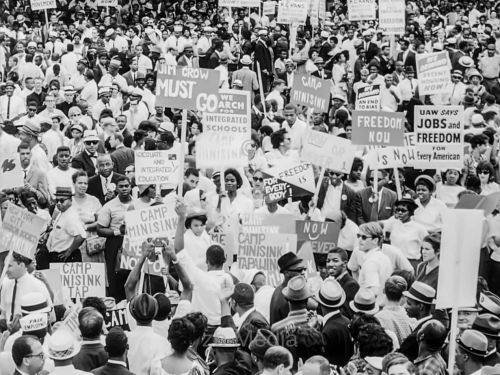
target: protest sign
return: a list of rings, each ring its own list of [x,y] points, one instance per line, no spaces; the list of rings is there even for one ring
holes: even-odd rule
[[[276,12],[276,1],[267,1],[263,3],[263,9],[262,11],[263,15],[270,15],[274,16]]]
[[[125,220],[127,232],[124,238],[120,264],[120,269],[133,269],[142,254],[142,244],[149,239],[153,241],[161,240],[172,241],[175,235],[178,220],[178,216],[175,212],[175,203],[171,201],[164,204],[142,209],[129,211],[125,213]],[[149,274],[161,275],[161,262],[157,260],[151,263],[148,259],[145,264],[144,271]]]
[[[482,210],[457,209],[450,209],[443,212],[443,227],[441,240],[440,261],[436,308],[473,307],[476,303],[476,292],[481,242],[484,217]]]
[[[157,71],[156,100],[156,106],[175,108],[190,110],[196,109],[200,111],[205,111],[210,108],[210,104],[217,100],[217,95],[212,93],[216,87],[219,87],[219,71],[208,69],[193,68],[186,66],[178,66],[163,64],[159,64]]]
[[[279,179],[274,177],[264,178],[263,183],[265,203],[269,203],[278,202],[286,199],[293,196],[291,185]]]
[[[350,173],[352,164],[355,154],[355,149],[349,140],[335,136],[312,130],[310,130],[306,135],[303,148],[301,154],[301,159],[312,163],[319,166],[323,166],[330,169],[347,174]]]
[[[401,112],[390,112],[360,111],[354,110],[352,117],[352,144],[375,146],[404,146],[404,133],[405,115]]]
[[[106,311],[106,316],[104,317],[105,325],[108,330],[114,327],[120,327],[126,331],[130,331],[130,329],[126,310],[126,306],[121,308],[116,308]]]
[[[430,95],[440,93],[445,90],[447,86],[451,81],[450,75],[451,65],[448,52],[446,51],[433,53],[417,54],[416,59],[419,95]]]
[[[306,272],[305,277],[308,279],[318,276],[318,272],[316,266],[313,250],[310,242],[305,242],[299,247],[297,247],[297,256],[302,259],[306,267]]]
[[[68,292],[69,298],[74,298],[78,299],[85,298],[89,296],[98,297],[106,297],[105,263],[97,263],[83,262],[81,263],[62,263],[59,268],[62,284],[62,288]]]
[[[137,185],[156,185],[158,184],[174,186],[178,184],[179,175],[178,171],[179,167],[179,159],[176,151],[168,150],[142,151],[135,150],[135,180]]]
[[[292,188],[293,196],[300,196],[307,195],[306,192],[314,193],[315,188],[314,172],[311,163],[301,163],[294,165],[286,165],[277,163],[274,167],[263,171],[263,176],[275,177],[291,184]]]
[[[245,232],[266,233],[276,233],[295,234],[295,216],[286,214],[263,215],[253,214],[251,215],[245,214],[241,216],[241,222]]]
[[[359,111],[380,111],[380,84],[375,85],[371,85],[359,88],[356,97],[355,109]]]
[[[457,168],[461,170],[463,166],[464,152],[464,126],[463,113],[464,111],[462,106],[415,106],[415,118],[414,125],[416,136],[415,143],[417,158],[415,162],[415,168]]]
[[[238,247],[237,264],[239,269],[258,269],[263,271],[266,275],[268,284],[276,287],[281,284],[281,277],[277,260],[284,254],[290,252],[296,253],[296,235],[292,234],[270,233],[256,233],[240,232],[238,235]]]
[[[57,7],[56,4],[56,0],[30,0],[31,8],[31,10],[35,11],[49,9],[54,9]]]
[[[65,303],[62,285],[61,277],[59,269],[53,269],[48,269],[36,271],[41,273],[44,277],[53,292],[53,305],[61,305]]]
[[[48,315],[45,313],[33,313],[19,319],[20,326],[23,332],[30,332],[40,330],[48,327]]]
[[[325,80],[309,75],[300,75],[296,74],[294,77],[293,84],[290,95],[290,102],[295,104],[302,105],[312,108],[322,112],[326,112],[328,111],[332,80]]]
[[[253,7],[259,7],[260,5],[260,0],[219,0],[218,2],[218,6],[221,7],[246,7],[244,8]]]
[[[81,310],[82,310],[82,306],[80,302],[78,301],[77,303],[72,305],[70,309],[70,311],[62,323],[62,326],[72,332],[76,337],[80,337],[79,323],[78,316]]]
[[[298,23],[296,24],[305,23],[307,15],[308,5],[308,1],[300,0],[280,0],[278,4],[278,18],[276,22],[286,24],[291,24]]]
[[[460,199],[454,208],[457,209],[477,209],[483,210],[484,216],[488,216],[490,214],[496,209],[497,205],[500,200],[500,192],[496,192],[485,196],[483,195],[478,195],[466,194],[462,195]]]
[[[118,4],[118,0],[98,0],[97,3],[98,6],[111,7],[116,7]]]
[[[415,133],[405,133],[404,138],[404,147],[385,147],[374,150],[376,155],[374,159],[375,163],[370,163],[372,169],[402,168],[413,166],[416,159],[415,142]]]
[[[19,153],[15,153],[11,154],[0,154],[0,190],[13,188],[20,187],[24,186],[24,175],[23,170],[21,166]]]
[[[248,164],[248,147],[250,147],[251,126],[250,105],[250,93],[238,90],[220,90],[217,98],[217,102],[212,104],[209,112],[203,112],[203,118],[204,130],[202,134],[198,136],[196,152],[196,165],[200,168],[208,168],[239,167]]]
[[[379,27],[384,30],[387,34],[391,35],[398,34],[405,34],[405,0],[379,0]]]
[[[340,226],[335,222],[321,222],[297,220],[296,222],[297,244],[297,248],[300,249],[305,242],[310,242],[313,253],[328,253],[328,251],[336,247],[338,243],[338,239],[340,231]]]
[[[45,229],[47,221],[27,210],[10,203],[5,214],[2,224],[2,229],[0,233],[0,252],[10,251],[18,253],[33,260],[40,236]]]
[[[355,21],[372,20],[376,19],[376,11],[377,5],[375,0],[347,0],[348,13],[348,17],[349,21]]]

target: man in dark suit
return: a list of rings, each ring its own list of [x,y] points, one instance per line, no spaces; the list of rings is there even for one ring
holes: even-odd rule
[[[126,81],[128,86],[136,87],[136,83],[137,77],[140,74],[145,78],[144,74],[140,73],[138,73],[138,61],[137,57],[135,57],[131,59],[130,66],[130,70],[127,72],[123,74],[123,77]]]
[[[350,320],[343,315],[339,309],[345,302],[346,297],[344,291],[340,285],[332,276],[324,280],[317,294],[317,300],[320,304],[320,308],[323,318],[323,326],[321,331],[325,342],[325,356],[329,363],[336,366],[345,366],[353,354],[354,350],[353,342],[348,328]]]
[[[104,365],[108,359],[108,355],[103,345],[100,341],[100,336],[102,331],[104,320],[101,314],[94,307],[84,307],[78,315],[79,327],[82,337],[82,343],[80,351],[73,358],[72,362],[75,368],[87,372]]]
[[[367,30],[363,32],[363,43],[362,41],[361,47],[365,52],[365,61],[370,62],[378,55],[379,51],[379,49],[377,45],[371,41],[373,37],[372,32],[368,30]]]
[[[246,349],[250,343],[254,338],[254,336],[259,329],[270,329],[269,324],[264,316],[254,308],[254,290],[249,284],[243,283],[239,283],[235,285],[232,297],[233,302],[233,308],[236,312],[235,317],[235,325],[241,342]]]
[[[36,194],[38,203],[44,205],[50,200],[50,196],[48,188],[48,180],[45,172],[31,164],[31,149],[28,143],[23,142],[19,144],[17,149],[20,156],[21,167],[24,173],[24,186],[17,189],[19,195],[23,189],[29,190]]]
[[[100,140],[95,130],[86,130],[84,133],[83,142],[84,140],[85,150],[75,156],[72,161],[72,168],[84,170],[90,178],[96,174],[97,159],[98,155],[97,151]]]
[[[100,155],[97,159],[97,164],[98,174],[90,178],[88,182],[88,188],[87,193],[96,197],[100,202],[103,205],[116,196],[116,183],[119,178],[124,176],[113,172],[113,164],[110,154]]]
[[[278,264],[280,271],[284,276],[284,280],[282,284],[276,287],[271,299],[270,308],[270,323],[271,325],[286,318],[290,310],[288,303],[281,291],[287,286],[289,280],[294,277],[305,273],[306,267],[302,259],[298,257],[292,252],[287,252],[278,259]]]
[[[432,319],[431,309],[436,293],[435,289],[428,285],[416,280],[408,291],[403,292],[403,294],[406,298],[406,304],[405,308],[407,313],[410,318],[415,318],[417,323],[412,332],[401,344],[400,348],[398,351],[406,356],[412,363],[417,358],[418,354],[419,344],[417,340],[417,335],[421,327],[428,321]]]
[[[328,60],[329,58],[329,53],[333,48],[333,47],[330,41],[330,34],[328,31],[324,30],[320,32],[321,42],[321,46],[319,52],[319,57],[320,57],[324,60]]]
[[[124,137],[119,131],[110,136],[110,146],[116,150],[111,153],[111,158],[113,162],[113,168],[114,172],[121,174],[125,174],[125,170],[130,164],[134,164],[135,159],[135,155],[133,150],[129,148],[124,146]]]
[[[391,217],[393,213],[393,206],[397,199],[397,194],[383,186],[383,176],[381,171],[377,171],[377,176],[373,176],[373,171],[369,171],[367,178],[372,185],[359,191],[356,196],[357,200],[356,208],[358,211],[355,222],[359,225],[373,221],[385,220]],[[377,193],[373,190],[375,189],[374,177],[377,177]]]
[[[44,350],[40,341],[33,336],[27,335],[18,337],[14,342],[12,348],[12,357],[16,366],[16,369],[13,375],[36,375],[43,369],[44,363]]]
[[[324,217],[332,219],[337,218],[340,214],[341,211],[345,211],[346,217],[355,222],[357,210],[355,206],[357,204],[356,197],[356,193],[350,188],[343,183],[342,179],[345,174],[335,171],[328,170],[324,173],[329,176],[323,179],[318,196],[318,201],[317,206],[321,211]]]
[[[413,70],[416,71],[416,56],[414,52],[409,49],[409,41],[405,39],[404,38],[401,42],[401,51],[398,55],[397,57],[397,61],[402,61],[404,65],[405,69],[407,66],[411,66],[415,69]]]
[[[135,375],[127,369],[127,362],[128,340],[127,336],[121,327],[112,327],[106,337],[106,344],[105,348],[109,356],[108,362],[103,366],[92,370],[93,375]]]
[[[319,57],[315,59],[314,63],[318,69],[318,70],[313,72],[311,75],[323,79],[331,79],[332,75],[331,71],[327,70],[324,69],[324,59],[321,57]]]
[[[349,306],[349,302],[353,300],[359,289],[359,285],[355,279],[347,272],[347,268],[348,256],[347,251],[339,247],[330,250],[327,256],[327,263],[326,263],[328,274],[333,277],[338,281],[345,293],[346,297],[345,303],[342,305],[341,310],[344,315],[349,318],[352,318],[353,313]]]
[[[267,30],[263,29],[258,32],[259,37],[255,44],[254,61],[258,62],[260,66],[262,82],[263,92],[266,93],[270,91],[270,85],[272,76],[273,68],[273,61],[267,43],[268,38],[267,35]],[[257,64],[255,64],[255,69],[257,69]]]
[[[223,41],[220,39],[216,38],[212,40],[212,46],[213,50],[209,57],[208,68],[213,69],[214,69],[220,65],[221,55],[223,51]]]

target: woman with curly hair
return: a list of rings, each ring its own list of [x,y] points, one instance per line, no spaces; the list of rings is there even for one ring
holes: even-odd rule
[[[185,317],[181,318],[172,319],[168,332],[168,339],[174,352],[161,360],[162,375],[203,375],[205,372],[203,368],[197,360],[193,360],[188,351],[193,341],[195,334],[195,326],[188,318]]]

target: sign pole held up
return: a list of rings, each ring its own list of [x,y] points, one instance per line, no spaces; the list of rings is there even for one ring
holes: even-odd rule
[[[184,152],[186,140],[187,122],[187,110],[183,108],[182,113],[181,138],[179,154],[179,174],[178,193],[178,197],[182,199],[183,193],[184,168],[185,157]]]
[[[259,93],[260,93],[263,110],[264,116],[267,117],[265,101],[263,86],[262,78],[261,73],[260,64],[257,60],[256,62],[257,70],[257,74],[259,82]]]
[[[398,168],[394,167],[393,170],[394,178],[396,186],[398,200],[401,200],[402,198],[402,192],[401,185],[399,177],[399,173]]]
[[[321,166],[320,173],[317,185],[316,186],[315,193],[313,199],[313,201],[316,207],[320,188],[321,188],[321,184],[322,184],[326,169],[324,161]]]

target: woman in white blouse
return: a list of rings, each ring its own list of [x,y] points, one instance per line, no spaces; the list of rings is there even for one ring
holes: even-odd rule
[[[448,207],[453,208],[458,202],[458,194],[465,190],[464,186],[459,185],[459,183],[461,176],[459,169],[449,168],[444,171],[444,178],[443,182],[438,182],[436,190],[436,198],[444,202]]]
[[[448,209],[445,203],[431,196],[435,192],[436,186],[434,179],[426,175],[419,175],[415,181],[415,185],[417,197],[416,202],[418,206],[414,213],[414,220],[425,228],[429,232],[441,231],[443,224],[442,217],[444,212]]]
[[[477,165],[476,169],[476,173],[481,183],[481,195],[488,195],[500,191],[500,186],[495,181],[495,171],[493,166],[490,162],[486,161],[480,161]]]

